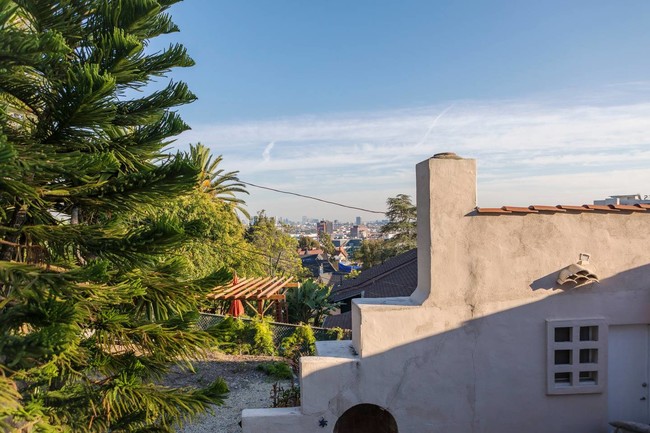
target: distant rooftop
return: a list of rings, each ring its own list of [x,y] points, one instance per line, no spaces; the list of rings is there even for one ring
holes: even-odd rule
[[[409,296],[415,289],[417,285],[417,249],[413,249],[390,259],[383,263],[362,271],[358,277],[346,280],[339,286],[333,288],[329,299],[335,302],[359,296],[363,293],[363,297],[390,297]]]
[[[613,195],[603,200],[594,200],[594,205],[625,205],[646,204],[650,204],[650,195],[631,194],[629,195]]]

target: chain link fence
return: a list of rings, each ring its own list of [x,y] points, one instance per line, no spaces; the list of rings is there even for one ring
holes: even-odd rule
[[[283,339],[292,335],[299,325],[274,322],[270,322],[269,325],[273,333],[275,346],[279,347]],[[228,316],[206,313],[200,313],[200,314],[197,324],[201,329],[206,329],[223,321]],[[317,341],[329,340],[336,339],[336,332],[329,328],[315,327],[311,327]],[[343,340],[351,339],[351,330],[343,330]],[[247,318],[238,318],[241,320],[249,322],[254,319]]]

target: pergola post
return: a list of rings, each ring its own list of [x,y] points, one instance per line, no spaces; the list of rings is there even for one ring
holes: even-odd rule
[[[258,299],[257,302],[257,311],[260,317],[261,318],[262,318],[264,314],[263,301],[264,300]]]

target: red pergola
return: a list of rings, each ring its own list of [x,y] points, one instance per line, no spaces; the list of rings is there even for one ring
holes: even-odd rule
[[[245,302],[258,312],[261,317],[270,307],[275,307],[275,316],[277,321],[281,322],[287,320],[287,313],[285,292],[287,288],[298,287],[300,283],[290,282],[294,277],[258,277],[254,278],[239,278],[235,282],[213,288],[207,299],[220,300],[240,301]],[[265,301],[269,301],[265,307]]]

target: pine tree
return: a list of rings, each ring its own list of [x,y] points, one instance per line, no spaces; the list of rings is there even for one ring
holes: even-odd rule
[[[388,212],[385,213],[389,221],[381,229],[381,233],[386,234],[390,234],[393,236],[381,247],[384,249],[382,261],[389,258],[416,247],[417,213],[416,207],[412,204],[410,196],[403,194],[398,195],[387,199]]]
[[[282,226],[277,225],[275,218],[266,216],[265,211],[260,211],[253,219],[247,230],[245,235],[248,242],[257,253],[254,258],[255,262],[252,264],[258,268],[252,272],[256,275],[273,276],[301,276],[305,272],[297,252],[298,242],[283,230]]]
[[[201,171],[183,154],[170,155],[162,150],[187,126],[172,109],[196,99],[183,82],[171,82],[163,89],[151,92],[147,85],[173,68],[193,65],[183,46],[176,44],[156,54],[146,50],[150,39],[179,30],[165,12],[175,0],[0,0],[0,429],[5,431],[128,432],[172,432],[175,425],[222,401],[228,388],[219,380],[203,389],[171,389],[158,384],[173,365],[190,366],[189,360],[213,342],[209,334],[196,330],[193,324],[200,293],[224,276],[215,274],[198,280],[187,280],[182,261],[170,254],[186,239],[181,224],[169,216],[159,218],[156,208],[193,189]]]

